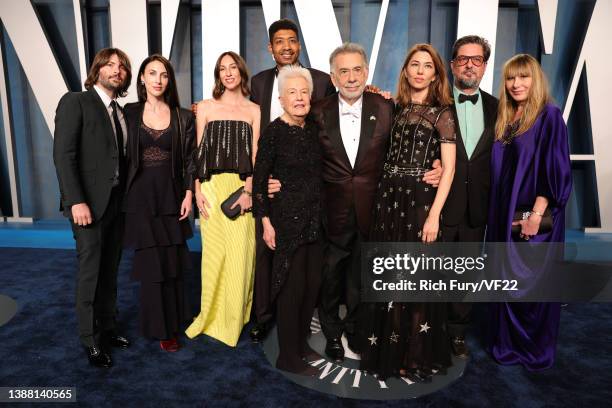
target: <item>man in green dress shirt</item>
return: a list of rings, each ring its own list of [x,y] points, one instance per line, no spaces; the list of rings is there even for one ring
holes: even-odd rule
[[[453,93],[455,102],[454,106],[455,120],[458,125],[456,167],[454,179],[449,196],[445,203],[441,225],[443,240],[447,242],[483,242],[485,234],[488,208],[490,175],[489,165],[491,149],[495,136],[494,132],[497,110],[497,99],[478,87],[485,72],[491,52],[488,42],[482,37],[470,35],[458,39],[454,45],[450,64],[454,79]],[[459,358],[468,358],[469,351],[465,343],[465,332],[470,321],[471,303],[449,303],[448,327],[453,353]],[[478,254],[461,254],[465,256]]]

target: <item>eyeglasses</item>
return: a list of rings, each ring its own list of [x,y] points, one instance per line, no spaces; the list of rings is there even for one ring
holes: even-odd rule
[[[473,65],[478,67],[482,65],[485,61],[483,56],[471,56],[459,55],[453,60],[457,65],[462,66],[467,64],[469,60],[471,60]]]

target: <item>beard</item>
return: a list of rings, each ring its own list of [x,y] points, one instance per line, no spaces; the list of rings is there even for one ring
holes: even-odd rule
[[[107,89],[112,91],[116,91],[120,89],[124,86],[125,79],[121,81],[118,83],[113,82],[109,79],[112,77],[105,77],[101,76],[100,75],[99,80],[100,85]]]
[[[474,89],[478,88],[480,83],[480,79],[476,77],[472,78],[461,77],[457,77],[456,80],[457,84],[458,84],[460,89]],[[473,74],[473,71],[469,71],[472,72]]]

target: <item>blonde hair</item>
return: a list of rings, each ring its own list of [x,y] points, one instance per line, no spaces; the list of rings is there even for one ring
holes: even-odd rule
[[[411,103],[411,90],[406,72],[406,68],[412,57],[415,53],[420,51],[427,52],[431,57],[435,68],[436,80],[431,83],[427,97],[427,102],[435,106],[443,106],[452,104],[453,100],[450,95],[450,87],[444,64],[440,56],[433,46],[429,44],[415,44],[409,51],[405,59],[401,69],[398,84],[396,100],[400,105],[405,106]]]
[[[498,111],[495,129],[496,139],[501,140],[509,125],[514,122],[514,118],[518,108],[518,105],[508,92],[506,88],[506,80],[519,76],[532,77],[532,82],[522,114],[518,121],[518,125],[513,132],[512,136],[523,134],[533,125],[542,109],[550,100],[550,96],[548,82],[537,60],[528,54],[518,54],[511,58],[504,64],[502,78],[500,85]]]

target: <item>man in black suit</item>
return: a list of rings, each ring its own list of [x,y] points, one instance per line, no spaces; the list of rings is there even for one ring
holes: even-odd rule
[[[289,19],[281,19],[271,24],[268,31],[270,40],[268,48],[276,63],[276,67],[260,72],[251,79],[251,100],[260,105],[261,115],[261,130],[283,113],[278,97],[277,75],[279,69],[286,65],[299,64],[298,60],[301,47],[297,25]],[[263,240],[263,229],[260,221],[256,221],[256,258],[255,275],[254,314],[257,320],[250,332],[251,339],[256,342],[262,340],[266,335],[273,312],[270,307],[269,295],[272,253]],[[312,102],[336,92],[328,74],[313,68],[308,68],[311,74],[313,82]]]
[[[340,92],[314,103],[310,113],[318,125],[323,159],[323,180],[325,232],[327,240],[318,313],[324,335],[327,341],[325,351],[328,356],[339,363],[344,357],[344,349],[341,340],[342,333],[346,334],[349,347],[355,352],[359,352],[357,337],[358,306],[360,302],[360,245],[369,232],[372,207],[383,166],[393,119],[393,103],[374,93],[364,92],[368,74],[367,56],[360,44],[346,43],[334,50],[330,57],[331,79]],[[343,299],[348,313],[342,320],[339,315],[339,307]]]
[[[117,271],[120,259],[123,230],[123,219],[121,208],[126,175],[125,152],[127,129],[123,113],[116,101],[117,96],[124,96],[131,80],[130,61],[125,53],[116,48],[107,48],[97,52],[85,83],[86,92],[69,92],[60,99],[56,112],[53,155],[59,182],[60,197],[60,209],[70,221],[76,243],[79,264],[77,280],[76,307],[80,339],[87,352],[89,362],[96,367],[112,367],[112,360],[106,346],[126,348],[131,344],[126,338],[117,334],[115,321],[117,288]]]
[[[453,46],[452,59],[450,64],[454,79],[453,91],[455,102],[454,106],[455,122],[459,124],[458,131],[455,173],[451,189],[442,213],[442,234],[444,242],[483,242],[485,233],[488,209],[490,176],[490,156],[495,134],[495,125],[498,103],[497,99],[479,88],[491,51],[486,39],[472,35],[459,38]],[[448,327],[453,353],[460,358],[468,358],[469,351],[465,343],[465,332],[470,320],[471,303],[449,303],[449,316]]]

